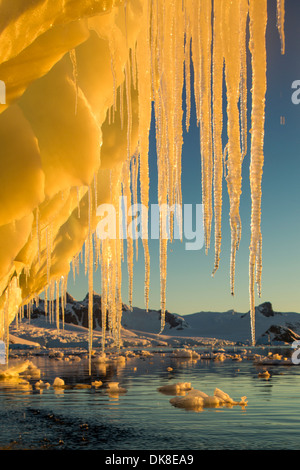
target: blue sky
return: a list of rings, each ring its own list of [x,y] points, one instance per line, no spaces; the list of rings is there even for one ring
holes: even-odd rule
[[[299,248],[300,216],[299,206],[300,198],[300,160],[299,156],[300,140],[300,106],[292,103],[292,82],[300,79],[300,2],[293,0],[286,0],[286,18],[285,22],[286,52],[283,57],[280,53],[280,44],[276,24],[275,1],[271,0],[268,4],[267,48],[267,82],[265,140],[264,152],[265,158],[262,191],[262,219],[263,253],[262,297],[256,299],[256,305],[265,301],[271,301],[275,311],[300,311],[299,283],[300,279],[300,252]],[[229,274],[230,251],[229,207],[225,181],[223,196],[222,247],[220,267],[213,279],[211,275],[214,262],[214,237],[212,232],[211,247],[207,256],[204,249],[196,251],[187,251],[179,240],[169,245],[168,260],[167,295],[167,309],[172,312],[186,314],[202,311],[225,311],[231,309],[244,312],[249,310],[248,275],[248,266],[250,235],[250,217],[251,205],[249,185],[249,173],[250,155],[248,150],[243,166],[243,180],[241,204],[242,238],[236,264],[236,285],[234,298],[230,295]],[[195,124],[195,114],[189,133],[184,135],[184,143],[182,159],[182,181],[183,203],[197,204],[202,202],[201,187],[201,174],[199,140],[199,130]],[[159,246],[157,240],[151,240],[150,245],[151,267],[150,308],[160,309],[159,258]],[[142,248],[139,248],[139,258],[134,267],[134,282],[133,305],[144,307],[144,268]],[[150,139],[150,173],[151,183],[150,202],[157,203],[157,185],[155,139],[152,128]],[[75,284],[70,274],[68,291],[78,299],[85,297],[87,290],[87,281],[82,270]],[[124,261],[123,272],[123,301],[127,303],[127,267]],[[98,271],[95,275],[95,290],[100,293],[100,276]],[[285,116],[285,125],[281,124],[280,117]],[[250,100],[248,105],[250,113]],[[250,144],[250,133],[248,139]]]

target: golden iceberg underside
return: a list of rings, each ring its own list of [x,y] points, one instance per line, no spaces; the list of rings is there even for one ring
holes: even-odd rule
[[[59,279],[68,274],[73,257],[80,251],[88,233],[88,186],[93,188],[92,194],[94,205],[96,193],[98,203],[110,201],[110,188],[107,172],[127,157],[127,131],[117,112],[114,121],[108,123],[107,111],[113,105],[117,88],[124,80],[124,69],[130,49],[140,31],[140,18],[143,13],[143,2],[136,0],[127,2],[108,0],[71,1],[63,0],[57,2],[36,0],[29,3],[21,1],[0,3],[1,32],[0,78],[6,84],[6,104],[0,104],[0,139],[1,143],[0,178],[0,307],[3,311],[12,279],[16,277],[18,281],[10,291],[15,293],[15,306],[8,321],[12,320],[21,302],[26,302],[46,287],[51,279]],[[136,106],[136,91],[132,92],[132,127],[131,144],[133,150],[137,143]],[[0,325],[3,335],[4,321],[2,313]],[[90,225],[96,228],[95,214]]]

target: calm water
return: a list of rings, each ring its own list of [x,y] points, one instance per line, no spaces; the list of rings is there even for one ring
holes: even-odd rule
[[[39,392],[34,388],[28,391],[0,385],[0,417],[1,427],[0,448],[33,449],[142,450],[166,449],[171,450],[296,450],[300,448],[300,366],[273,366],[268,368],[272,377],[268,380],[257,377],[260,369],[253,365],[252,361],[235,362],[230,360],[224,362],[176,360],[156,354],[151,358],[131,358],[123,365],[113,364],[94,368],[92,378],[88,377],[88,365],[86,360],[72,364],[42,357],[29,358],[41,371],[41,379],[52,384],[55,377],[63,378],[66,384],[91,383],[91,380],[116,381],[128,391],[118,396],[110,396],[105,388],[78,389],[72,388],[57,392],[52,388]],[[243,410],[239,405],[232,408],[205,409],[199,413],[173,407],[168,401],[173,397],[159,393],[156,389],[164,384],[190,381],[193,387],[210,394],[218,387],[237,400],[246,394],[249,405]],[[170,366],[174,369],[170,373],[166,369]]]

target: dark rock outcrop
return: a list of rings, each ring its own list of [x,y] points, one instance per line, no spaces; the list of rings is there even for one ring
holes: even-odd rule
[[[281,325],[271,325],[269,329],[262,335],[259,342],[262,343],[269,343],[267,342],[276,343],[291,343],[295,341],[300,339],[300,336],[292,330],[291,329]]]
[[[266,317],[270,317],[275,315],[274,310],[273,312],[272,304],[269,302],[264,302],[257,307],[258,311]]]
[[[67,323],[82,326],[88,329],[89,320],[88,316],[89,294],[86,295],[83,300],[79,301],[75,299],[68,293],[66,295],[66,304],[64,310],[64,322]],[[102,328],[101,295],[94,292],[93,295],[93,329]],[[188,326],[185,320],[178,315],[173,314],[167,311],[165,316],[166,322],[170,327],[178,330],[183,329]],[[41,315],[45,315],[45,305],[43,299],[39,299],[38,303],[30,308],[30,318],[36,318]],[[54,299],[52,308],[54,317],[56,316],[56,299]],[[124,302],[121,307],[123,312],[129,311],[130,309]],[[60,320],[62,317],[61,299],[59,299]],[[29,315],[29,311],[27,311],[27,307],[25,307],[24,312],[27,318]],[[50,312],[51,306],[50,301],[48,301],[48,307],[47,311]],[[106,321],[106,330],[108,327],[108,315]],[[162,312],[158,311],[159,319]]]

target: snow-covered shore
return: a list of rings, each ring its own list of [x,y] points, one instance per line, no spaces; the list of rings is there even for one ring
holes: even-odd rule
[[[35,319],[24,319],[17,326],[14,322],[10,327],[10,349],[14,350],[30,348],[45,349],[70,349],[87,350],[88,342],[88,332],[87,328],[77,325],[60,323],[58,330],[55,323],[51,323],[43,317],[39,317]],[[233,342],[211,338],[204,338],[197,336],[178,336],[178,334],[164,334],[160,335],[149,332],[144,332],[122,328],[122,344],[123,348],[153,348],[160,347],[179,348],[199,346],[216,346],[220,347],[234,345]],[[93,331],[93,348],[97,349],[102,347],[102,335],[101,328]],[[106,348],[110,348],[113,343],[111,336],[108,332],[106,335]]]
[[[160,335],[160,311],[152,310],[146,311],[140,308],[135,307],[131,310],[123,303],[122,326],[121,340],[123,348],[146,348],[161,347],[180,348],[198,346],[220,347],[237,345],[242,346],[250,345],[250,314],[231,311],[225,312],[199,312],[194,314],[183,316],[174,313],[166,312],[166,319],[164,331]],[[64,315],[65,321],[57,328],[55,320],[51,322],[44,314],[44,302],[41,298],[37,305],[32,309],[30,317],[18,322],[14,321],[10,326],[10,337],[11,349],[17,349],[23,347],[56,348],[76,348],[87,349],[88,339],[88,295],[81,301],[76,300],[68,294]],[[300,314],[292,312],[288,313],[274,312],[270,302],[265,302],[257,307],[255,316],[257,345],[269,344],[274,345],[290,345],[294,341],[300,339]],[[101,297],[94,292],[94,311],[93,348],[101,348],[102,344],[101,319]],[[106,332],[106,347],[110,347],[113,342],[109,332]]]

